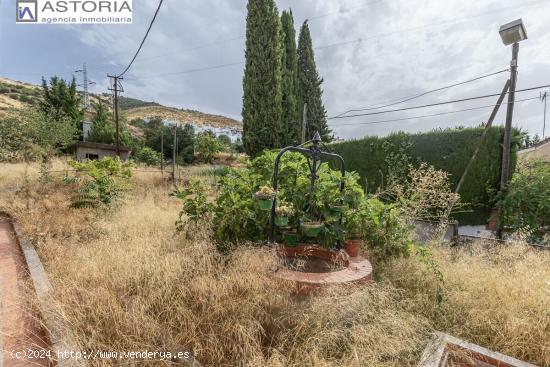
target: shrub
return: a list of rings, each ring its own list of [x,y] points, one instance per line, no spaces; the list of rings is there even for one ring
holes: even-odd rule
[[[452,192],[448,173],[430,166],[425,163],[421,163],[419,167],[409,166],[409,171],[406,177],[400,182],[394,182],[383,195],[388,197],[393,201],[399,202],[401,207],[405,209],[405,213],[408,218],[414,220],[446,220],[451,212],[461,207],[460,200],[460,195]]]
[[[56,120],[50,115],[44,113],[33,108],[22,109],[24,110],[11,111],[4,117],[0,119],[0,161],[27,160],[39,160],[43,158],[47,159],[61,150],[71,145],[76,138],[78,131],[70,119],[63,117]]]
[[[397,204],[386,204],[374,196],[361,200],[357,207],[350,207],[345,209],[343,220],[343,228],[346,233],[346,238],[351,239],[355,239],[360,238],[364,240],[363,244],[369,254],[369,258],[375,262],[384,261],[393,257],[400,257],[409,255],[414,244],[412,237],[412,227],[406,221],[406,212],[404,208]]]
[[[213,204],[207,200],[207,193],[208,193],[206,185],[199,179],[192,179],[188,187],[184,189],[176,189],[171,195],[181,200],[183,205],[182,209],[179,214],[179,218],[176,224],[177,231],[183,231],[189,221],[196,222],[203,221],[211,218],[213,208]]]
[[[143,163],[149,166],[159,166],[161,162],[161,154],[148,147],[144,147],[140,149],[139,149],[135,155],[134,157],[136,161]]]
[[[265,152],[253,160],[248,162],[246,167],[233,169],[225,176],[220,179],[218,190],[219,194],[216,204],[214,220],[215,234],[216,238],[220,243],[247,240],[257,241],[267,239],[269,219],[269,212],[260,210],[254,196],[261,186],[270,186],[276,152]],[[298,228],[299,221],[312,214],[316,216],[315,220],[323,219],[330,221],[329,214],[330,206],[334,204],[334,198],[340,198],[340,191],[341,173],[331,169],[327,163],[322,163],[319,167],[315,190],[312,195],[310,191],[310,174],[305,157],[297,153],[286,153],[281,160],[279,172],[279,183],[276,195],[278,202],[292,204],[294,209],[294,213],[289,224]],[[363,196],[362,190],[357,181],[358,176],[353,173],[347,173],[345,180],[346,186],[343,196],[346,205],[351,205],[360,201]]]
[[[78,190],[77,194],[73,197],[70,206],[74,208],[91,207],[98,207],[102,205],[111,205],[125,191],[129,188],[129,181],[132,175],[132,163],[128,162],[122,163],[118,157],[115,158],[107,157],[100,160],[94,160],[83,162],[69,161],[69,164],[76,169],[85,173],[89,177]]]
[[[550,225],[550,164],[539,161],[535,161],[523,167],[515,174],[509,184],[506,195],[502,202],[502,216],[503,224],[510,227],[514,230],[525,230],[529,233],[539,236],[543,234],[543,227]]]
[[[212,163],[218,154],[221,150],[222,146],[220,142],[215,137],[211,132],[208,131],[197,134],[195,141],[195,152],[199,160],[206,163]]]
[[[423,162],[448,173],[452,190],[456,187],[480,138],[484,128],[467,128],[436,130],[426,133],[410,134],[400,133],[391,135],[387,137],[372,137],[335,144],[330,146],[342,155],[346,162],[348,169],[356,171],[361,175],[363,186],[372,193],[385,188],[395,180],[400,181],[406,179],[409,163],[417,167]],[[501,144],[503,131],[501,127],[492,127],[488,132],[477,158],[464,182],[460,193],[462,202],[470,204],[474,207],[491,207],[496,201],[496,193],[499,187],[500,177]],[[518,131],[514,131],[514,148],[512,152],[511,171],[515,170],[516,150],[520,137]]]

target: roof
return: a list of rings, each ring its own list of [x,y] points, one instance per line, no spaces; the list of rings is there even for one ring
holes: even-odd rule
[[[116,147],[115,145],[100,143],[90,142],[84,141],[80,141],[75,144],[75,147],[79,147],[96,149],[109,150],[116,151]],[[120,151],[126,151],[130,152],[132,148],[121,146],[119,148]]]

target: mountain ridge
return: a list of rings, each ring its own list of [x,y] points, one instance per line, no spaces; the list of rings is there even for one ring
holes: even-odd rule
[[[134,119],[148,119],[157,117],[182,124],[191,123],[198,126],[213,127],[238,131],[242,131],[242,122],[229,117],[194,110],[165,106],[153,101],[153,102],[144,101],[136,98],[126,97],[122,96],[119,100],[119,106],[121,113],[129,122]],[[36,105],[40,99],[40,90],[41,86],[6,78],[0,76],[0,116],[5,115],[8,110],[13,109],[20,109],[30,105]],[[107,93],[98,94],[90,93],[90,101],[96,101],[100,99],[105,102],[110,106],[111,95]],[[91,112],[88,110],[85,117],[86,119],[90,118]]]

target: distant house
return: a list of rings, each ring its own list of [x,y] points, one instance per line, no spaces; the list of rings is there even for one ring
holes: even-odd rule
[[[116,146],[108,144],[98,143],[84,141],[80,141],[75,144],[76,152],[76,158],[78,161],[93,160],[101,159],[105,157],[116,157]],[[131,152],[131,148],[120,146],[120,158],[124,161],[128,159]]]

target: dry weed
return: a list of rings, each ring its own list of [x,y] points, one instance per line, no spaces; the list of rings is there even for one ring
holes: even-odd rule
[[[277,260],[269,250],[242,246],[229,257],[219,255],[210,239],[197,228],[197,235],[186,238],[175,233],[175,223],[181,205],[167,194],[173,189],[159,177],[136,174],[134,190],[119,207],[107,212],[68,209],[71,187],[55,181],[47,185],[38,185],[36,173],[24,190],[0,196],[0,205],[15,212],[37,246],[55,288],[57,314],[73,329],[82,350],[156,350],[189,351],[206,366],[415,366],[431,332],[438,329],[497,351],[544,366],[550,364],[550,265],[550,254],[531,250],[522,246],[487,248],[480,245],[461,249],[433,249],[445,278],[445,300],[438,308],[435,301],[436,280],[415,258],[395,260],[376,270],[378,282],[367,287],[344,287],[310,298],[297,298],[269,275]],[[0,190],[20,184],[21,167],[0,166],[1,181]],[[119,361],[95,360],[92,365],[119,365]],[[149,361],[138,365],[168,365],[172,362]]]

